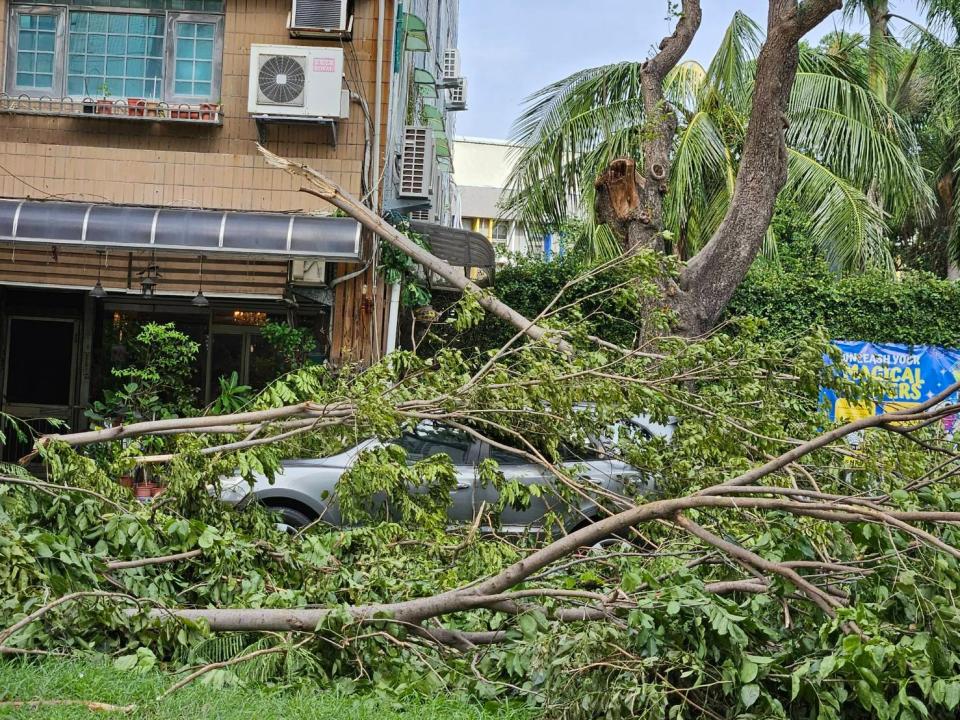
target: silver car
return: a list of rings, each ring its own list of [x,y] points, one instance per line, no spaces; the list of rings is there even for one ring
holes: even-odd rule
[[[550,491],[557,479],[545,468],[483,442],[458,429],[434,423],[423,423],[393,442],[403,447],[410,464],[441,453],[449,456],[455,468],[456,482],[448,512],[452,524],[473,522],[482,508],[490,509],[497,505],[497,488],[479,481],[476,465],[488,457],[496,460],[506,480],[542,486],[544,491],[522,510],[506,506],[500,514],[501,529],[506,532],[539,531],[547,514],[557,513],[568,531],[595,519],[601,511],[592,500],[580,497],[578,506],[572,507]],[[297,529],[317,520],[336,526],[344,525],[336,501],[337,482],[362,453],[378,446],[378,440],[367,440],[337,455],[320,459],[286,460],[272,483],[264,477],[257,478],[252,488],[241,477],[223,480],[221,497],[227,503],[239,506],[256,501],[277,512],[283,524]],[[637,495],[653,491],[653,481],[616,456],[617,439],[626,432],[646,438],[661,437],[669,440],[673,430],[671,425],[661,425],[641,416],[619,424],[610,433],[612,439],[598,442],[595,448],[565,452],[562,465],[573,468],[579,478],[609,493]]]

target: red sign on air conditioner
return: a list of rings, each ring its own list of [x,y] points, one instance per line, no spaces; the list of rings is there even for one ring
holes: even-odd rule
[[[336,71],[336,61],[331,58],[313,58],[313,72],[326,73],[331,73]]]

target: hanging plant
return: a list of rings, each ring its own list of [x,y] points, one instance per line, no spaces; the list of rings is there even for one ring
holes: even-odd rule
[[[378,269],[387,284],[398,284],[402,285],[401,304],[406,308],[417,308],[431,304],[432,296],[426,281],[426,274],[422,267],[406,254],[386,242],[380,241],[380,262]],[[424,249],[431,250],[425,236],[412,230],[406,218],[393,216],[387,218],[391,224]]]

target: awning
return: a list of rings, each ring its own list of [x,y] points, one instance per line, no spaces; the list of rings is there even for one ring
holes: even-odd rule
[[[72,202],[0,199],[0,241],[22,243],[63,244],[94,248],[151,249],[207,255],[261,256],[279,258],[312,258],[350,261],[359,259],[361,226],[353,219],[290,214],[200,210],[180,208],[93,204]]]
[[[414,52],[429,52],[430,48],[426,25],[420,17],[411,13],[403,13],[402,18],[402,27],[405,41],[404,46],[406,50]]]
[[[412,220],[409,227],[414,231],[425,236],[433,254],[452,265],[459,267],[492,268],[496,266],[496,253],[490,241],[482,234],[467,230],[449,227],[429,222]]]
[[[419,96],[423,98],[436,99],[439,97],[436,86],[436,81],[431,72],[421,68],[415,68],[414,71],[413,81],[417,88]]]

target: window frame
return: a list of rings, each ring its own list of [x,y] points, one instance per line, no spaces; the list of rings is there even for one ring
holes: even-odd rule
[[[163,97],[156,99],[175,109],[179,105],[197,105],[203,103],[219,103],[222,97],[222,80],[225,26],[225,14],[191,11],[99,6],[45,4],[25,2],[11,2],[7,13],[6,48],[4,55],[5,69],[3,75],[5,93],[12,97],[48,98],[55,99],[70,97],[75,100],[96,99],[96,93],[75,97],[66,93],[68,76],[69,12],[93,12],[109,14],[162,16],[164,32],[163,67]],[[54,76],[53,89],[48,91],[19,87],[16,83],[20,15],[57,15],[57,25],[54,49]],[[211,93],[209,97],[175,95],[176,24],[180,22],[210,23],[215,25],[213,60],[211,71]],[[117,96],[118,100],[126,100]]]
[[[66,6],[42,4],[31,4],[11,3],[7,19],[8,26],[6,36],[7,47],[5,60],[4,87],[6,94],[13,97],[26,96],[33,98],[48,97],[64,97],[65,74],[66,12]],[[19,44],[20,17],[24,15],[55,15],[57,19],[54,48],[53,88],[48,92],[34,88],[20,88],[16,81]]]
[[[224,16],[220,15],[190,11],[166,11],[164,58],[164,96],[163,101],[172,107],[182,104],[190,105],[204,103],[219,102],[222,94],[222,74],[224,39]],[[207,97],[178,95],[175,93],[176,73],[176,26],[178,22],[214,24],[213,57],[211,72],[211,95]]]

